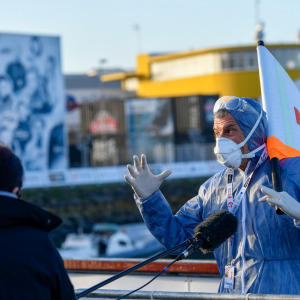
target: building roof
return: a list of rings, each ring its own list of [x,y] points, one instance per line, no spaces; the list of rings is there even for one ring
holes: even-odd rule
[[[121,80],[117,81],[105,82],[101,81],[100,77],[105,74],[107,74],[119,72],[124,72],[124,70],[120,69],[105,69],[103,70],[95,70],[95,71],[92,77],[87,74],[65,74],[64,79],[65,77],[65,85],[66,89],[91,89],[95,88],[112,89],[121,89]]]

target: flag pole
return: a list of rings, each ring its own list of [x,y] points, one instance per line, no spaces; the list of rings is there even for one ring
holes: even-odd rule
[[[282,192],[283,190],[281,176],[281,172],[279,163],[279,159],[277,157],[273,157],[270,161],[271,165],[271,171],[272,177],[273,189],[278,192]],[[279,208],[279,207],[275,206],[276,210],[276,214],[281,215],[285,213]]]
[[[281,175],[281,171],[279,161],[280,160],[276,157],[274,157],[270,159],[271,168],[272,180],[273,185],[273,189],[278,192],[282,192],[283,191]],[[275,206],[276,210],[276,214],[281,215],[285,214],[284,213],[279,207]],[[264,46],[264,42],[261,40],[257,42],[257,46]]]

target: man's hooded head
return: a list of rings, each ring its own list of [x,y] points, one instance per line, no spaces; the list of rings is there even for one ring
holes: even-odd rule
[[[214,115],[219,109],[224,109],[230,113],[235,119],[239,125],[245,137],[246,138],[255,124],[262,111],[263,113],[262,117],[257,127],[250,138],[247,142],[250,152],[254,150],[265,143],[266,143],[267,133],[267,122],[266,113],[262,109],[259,103],[254,100],[250,98],[239,97],[229,96],[226,96],[219,98],[214,107]],[[260,155],[260,150],[257,154],[255,155]]]

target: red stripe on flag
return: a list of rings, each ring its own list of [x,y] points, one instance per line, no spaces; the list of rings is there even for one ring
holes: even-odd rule
[[[298,124],[299,126],[300,124],[300,112],[296,109],[298,108],[294,107],[295,112],[296,120]]]

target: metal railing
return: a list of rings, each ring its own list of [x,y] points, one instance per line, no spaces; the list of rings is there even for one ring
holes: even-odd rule
[[[160,300],[167,299],[194,300],[194,299],[201,300],[296,300],[300,300],[300,295],[285,295],[263,294],[225,294],[207,293],[185,292],[175,292],[153,291],[139,291],[124,299],[162,299]],[[126,290],[106,290],[98,290],[91,293],[80,299],[116,299],[130,292]],[[84,290],[76,290],[76,294]]]

